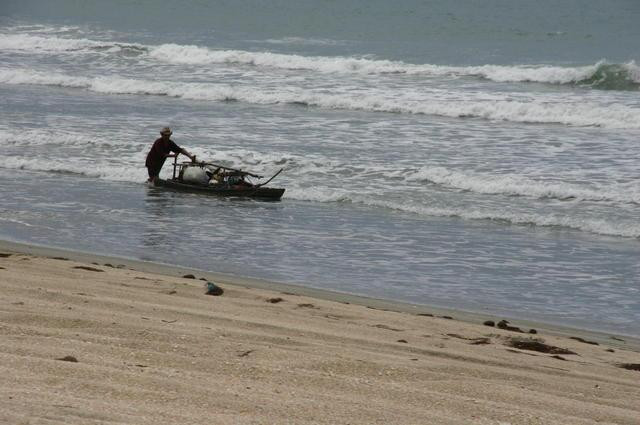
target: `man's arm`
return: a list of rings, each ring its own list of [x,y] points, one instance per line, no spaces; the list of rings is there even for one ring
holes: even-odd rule
[[[182,148],[181,148],[180,152],[190,158],[192,162],[195,162],[196,160],[196,155],[191,155],[186,149]]]
[[[180,147],[172,141],[170,141],[170,150],[176,154],[174,155],[167,155],[167,157],[171,157],[177,155],[181,153],[190,158],[192,162],[195,162],[196,158],[196,156],[195,155],[191,155],[186,149]]]

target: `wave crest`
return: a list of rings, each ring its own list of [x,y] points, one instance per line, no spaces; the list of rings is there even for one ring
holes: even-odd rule
[[[583,102],[549,103],[542,100],[512,100],[508,99],[488,100],[475,99],[463,100],[431,99],[425,101],[399,98],[393,93],[382,93],[363,96],[356,92],[328,93],[288,86],[275,89],[247,86],[239,87],[222,84],[139,80],[113,76],[95,77],[72,76],[63,74],[35,72],[31,70],[0,69],[0,83],[46,85],[86,89],[94,92],[112,94],[129,94],[169,96],[193,100],[214,101],[239,101],[256,104],[287,104],[360,111],[431,115],[458,118],[479,118],[491,120],[527,123],[553,123],[577,126],[594,126],[612,128],[640,128],[640,109],[622,105],[604,105]]]
[[[640,68],[633,61],[626,64],[615,64],[599,63],[591,75],[576,82],[576,84],[583,86],[588,86],[593,88],[609,90],[638,90],[640,87]]]
[[[161,62],[190,65],[229,64],[254,66],[288,70],[305,70],[325,73],[422,75],[426,77],[475,77],[497,82],[528,82],[558,85],[574,85],[596,89],[619,90],[638,90],[640,86],[640,68],[632,61],[625,63],[609,63],[604,60],[592,65],[580,66],[513,65],[452,66],[428,64],[414,64],[397,61],[360,57],[331,57],[218,49],[194,45],[184,45],[172,43],[157,45],[146,45],[113,41],[97,41],[84,38],[68,38],[51,36],[20,34],[0,34],[0,50],[28,51],[56,53],[67,52],[75,53],[89,52],[126,53],[132,55],[144,55]]]
[[[640,190],[633,183],[599,187],[574,184],[568,182],[535,180],[521,176],[513,175],[486,175],[463,173],[440,167],[427,168],[427,166],[409,175],[406,180],[417,182],[428,182],[450,188],[474,192],[474,193],[529,197],[541,199],[549,198],[563,200],[594,201],[640,204]]]
[[[147,47],[143,45],[135,43],[130,43],[106,41],[97,41],[84,38],[68,38],[48,36],[44,37],[24,34],[0,34],[0,50],[33,52],[40,53],[52,53],[54,54],[66,52],[81,53],[100,52],[117,53],[122,52],[138,54],[142,54],[148,51]]]

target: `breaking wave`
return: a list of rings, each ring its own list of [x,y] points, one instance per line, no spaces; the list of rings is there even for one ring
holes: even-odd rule
[[[440,167],[428,168],[424,167],[420,170],[407,176],[407,181],[428,182],[456,189],[483,194],[497,194],[511,196],[522,196],[543,199],[548,198],[564,200],[597,201],[640,204],[640,190],[635,182],[604,187],[587,186],[557,181],[541,181],[515,175],[483,175],[463,173]]]
[[[81,53],[89,53],[103,51],[110,53],[124,51],[137,52],[141,54],[148,51],[144,45],[133,43],[127,43],[108,41],[99,41],[82,38],[47,37],[24,34],[0,34],[0,50],[29,52],[40,53],[52,53],[54,54],[66,52]]]
[[[619,64],[602,61],[592,65],[567,67],[542,65],[504,65],[452,66],[428,64],[414,64],[397,61],[359,57],[343,57],[307,56],[267,52],[215,49],[203,46],[174,44],[148,45],[111,41],[97,41],[84,38],[69,38],[50,36],[22,34],[0,34],[0,50],[45,53],[76,53],[101,51],[111,53],[126,51],[142,55],[164,63],[195,65],[226,64],[244,65],[289,70],[304,70],[325,73],[422,75],[428,77],[475,77],[498,82],[528,82],[561,85],[571,85],[610,90],[638,90],[640,86],[640,67],[633,61]],[[272,44],[283,43],[324,43],[329,41],[286,38],[279,40],[267,40],[263,42]]]
[[[71,159],[59,160],[54,159],[44,160],[37,158],[26,158],[8,157],[2,165],[2,168],[69,175],[103,179],[114,181],[133,182],[144,182],[146,179],[146,170],[133,162],[130,164],[114,165],[108,161],[102,162],[95,160],[89,161],[75,160]]]
[[[640,224],[630,220],[610,220],[557,211],[544,212],[544,207],[535,212],[528,208],[499,208],[470,204],[464,207],[453,204],[427,201],[433,193],[426,183],[482,194],[531,197],[539,199],[552,198],[602,202],[640,203],[640,192],[631,186],[615,185],[596,187],[559,182],[544,182],[517,175],[495,176],[462,173],[441,167],[401,170],[377,165],[359,166],[356,175],[347,170],[346,162],[311,155],[281,154],[238,149],[224,150],[213,144],[189,149],[202,158],[215,158],[215,161],[233,167],[246,167],[265,176],[282,167],[287,171],[277,180],[287,189],[285,197],[298,200],[327,203],[344,202],[394,210],[421,216],[442,217],[455,217],[467,220],[490,220],[508,224],[566,228],[602,235],[636,238],[640,237]],[[129,141],[126,149],[142,147],[142,151],[122,156],[116,164],[108,156],[87,161],[79,157],[63,159],[7,156],[1,168],[68,175],[79,177],[138,183],[144,182],[147,176],[142,162],[149,143]],[[81,147],[93,138],[64,133],[56,137],[57,143]],[[28,138],[36,144],[41,143],[37,133],[2,137],[3,141],[10,140],[19,141],[18,147],[28,147]],[[389,197],[384,193],[398,193],[398,178],[409,184],[400,186],[411,192],[413,196]],[[342,185],[332,187],[317,182],[334,182],[337,175]],[[170,167],[164,166],[163,175],[169,175]],[[304,177],[314,175],[313,182]],[[364,179],[368,182],[366,186],[361,184]]]
[[[361,111],[432,115],[459,118],[475,118],[526,123],[553,123],[577,126],[593,126],[613,128],[640,128],[640,110],[620,104],[610,105],[582,102],[553,103],[540,100],[459,100],[437,99],[422,100],[402,99],[395,92],[363,95],[357,92],[329,93],[294,87],[269,88],[246,86],[241,87],[221,84],[139,80],[112,76],[98,77],[82,77],[63,74],[34,72],[30,70],[0,69],[0,83],[44,85],[86,89],[97,93],[114,94],[160,95],[193,100],[214,101],[239,101],[256,104],[288,104]]]
[[[382,198],[371,193],[345,188],[331,188],[323,186],[304,187],[296,186],[294,182],[288,181],[286,197],[292,199],[319,202],[346,202],[394,210],[423,216],[459,218],[469,220],[486,220],[502,222],[507,224],[567,228],[602,235],[632,238],[640,238],[640,225],[635,222],[609,222],[604,219],[591,219],[558,214],[533,213],[512,211],[506,209],[494,210],[485,208],[433,207],[411,201],[399,202]],[[143,167],[134,164],[115,166],[113,164],[47,160],[31,158],[9,158],[2,167],[4,168],[73,175],[82,177],[141,183],[145,181],[147,175]]]
[[[490,65],[459,67],[427,64],[419,65],[396,61],[341,57],[309,57],[297,55],[289,55],[266,52],[253,52],[233,50],[213,50],[206,47],[165,44],[151,49],[149,54],[154,58],[168,62],[186,64],[202,64],[225,63],[262,66],[292,70],[306,70],[333,73],[393,74],[423,75],[427,76],[478,77],[498,82],[530,82],[554,84],[571,84],[605,89],[631,90],[640,88],[640,68],[632,61],[625,64],[608,64],[604,60],[594,65],[575,67],[541,66],[512,66]]]

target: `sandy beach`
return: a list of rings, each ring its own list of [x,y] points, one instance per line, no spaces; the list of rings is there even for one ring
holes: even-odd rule
[[[85,253],[81,261],[51,250],[36,252],[5,244],[0,248],[0,422],[8,424],[317,424],[638,424],[640,420],[640,373],[637,340],[584,332],[572,334],[542,327],[530,334],[531,325],[512,321],[507,326],[518,327],[522,332],[483,325],[482,321],[460,320],[463,314],[444,317],[438,311],[413,313],[336,294],[328,298],[281,287],[267,290],[248,280],[217,278],[216,282],[225,292],[219,296],[205,295],[205,284],[212,276],[173,268],[112,261]]]

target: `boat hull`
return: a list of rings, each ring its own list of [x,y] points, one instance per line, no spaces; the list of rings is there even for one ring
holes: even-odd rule
[[[280,200],[286,189],[280,188],[255,187],[249,186],[245,187],[241,186],[234,186],[230,187],[207,185],[189,184],[174,180],[169,180],[157,179],[154,186],[178,191],[228,197],[245,197],[268,200]]]

